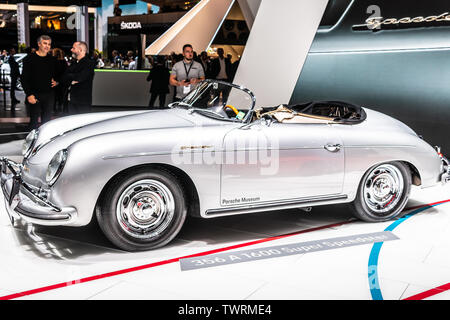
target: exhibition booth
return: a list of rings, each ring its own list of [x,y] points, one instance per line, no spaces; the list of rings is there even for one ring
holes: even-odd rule
[[[25,139],[0,144],[1,207],[0,212],[0,254],[4,262],[0,266],[0,299],[107,299],[192,300],[188,303],[170,305],[168,311],[174,318],[239,316],[276,317],[281,313],[272,300],[446,300],[450,298],[450,262],[447,255],[450,242],[450,145],[446,128],[450,114],[446,86],[450,72],[445,61],[450,49],[450,11],[446,0],[431,0],[426,2],[353,0],[201,0],[184,12],[108,17],[108,49],[136,47],[141,56],[166,56],[187,42],[198,52],[226,46],[235,52],[239,65],[232,83],[218,79],[197,80],[189,75],[184,58],[186,77],[177,79],[163,110],[148,110],[150,70],[96,69],[93,84],[93,105],[103,111],[57,118],[28,133]],[[235,300],[229,304],[212,305],[212,300]],[[173,100],[173,89],[183,96]]]

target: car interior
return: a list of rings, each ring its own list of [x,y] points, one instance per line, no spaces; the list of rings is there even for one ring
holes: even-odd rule
[[[302,104],[288,105],[281,105],[273,107],[256,108],[254,115],[253,120],[257,120],[263,118],[283,123],[291,123],[314,124],[327,123],[350,124],[356,124],[360,123],[366,119],[366,113],[361,107],[355,106],[348,103],[336,101],[321,101],[317,102],[310,102]]]

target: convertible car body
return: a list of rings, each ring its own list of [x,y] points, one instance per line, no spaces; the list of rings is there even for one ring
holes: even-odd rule
[[[245,88],[223,82],[207,80],[201,83],[184,99],[165,110],[96,113],[60,118],[47,123],[28,135],[23,148],[24,159],[21,164],[1,158],[1,183],[7,210],[12,220],[21,218],[35,224],[81,226],[88,224],[95,215],[103,232],[117,246],[126,250],[145,250],[162,246],[174,238],[188,216],[208,218],[262,211],[340,203],[351,203],[357,217],[369,221],[383,221],[397,217],[407,203],[411,184],[429,187],[449,180],[448,160],[403,123],[377,112],[342,102],[313,102],[299,105],[256,108],[254,95]]]

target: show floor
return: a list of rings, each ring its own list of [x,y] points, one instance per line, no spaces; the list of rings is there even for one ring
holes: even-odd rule
[[[385,223],[367,223],[355,220],[346,205],[317,207],[308,213],[298,209],[211,219],[189,219],[176,239],[165,247],[147,252],[129,253],[115,249],[102,234],[95,222],[81,228],[32,226],[20,223],[15,228],[11,225],[3,204],[4,200],[0,198],[0,299],[162,299],[217,300],[338,299],[450,299],[450,185],[446,185],[425,189],[414,187],[403,218]],[[326,239],[342,237],[368,237],[383,231],[394,235],[399,239],[340,247],[336,239],[329,241],[335,245],[327,250],[294,254],[286,256],[270,255],[282,246],[309,250],[304,242],[317,241],[322,244]],[[237,261],[224,265],[211,266],[225,257],[236,257],[244,251],[253,258],[246,262]],[[0,153],[18,156],[17,148],[21,141],[14,141],[0,145]],[[181,261],[193,260],[196,268],[183,271]],[[221,254],[212,258],[203,255]]]

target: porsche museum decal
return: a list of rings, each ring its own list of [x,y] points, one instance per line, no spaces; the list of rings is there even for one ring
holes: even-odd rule
[[[429,25],[433,25],[433,26],[437,23],[441,23],[445,25],[450,24],[450,12],[446,12],[439,15],[434,15],[426,17],[420,16],[415,17],[394,18],[389,18],[385,19],[382,17],[371,17],[366,20],[364,24],[357,25],[353,25],[353,29],[360,30],[372,30],[374,31],[382,29],[384,27],[420,27]]]
[[[222,205],[238,204],[245,203],[261,201],[261,198],[259,197],[240,197],[242,198],[226,199],[222,199]]]

